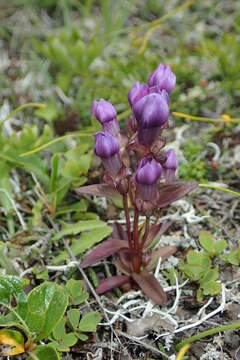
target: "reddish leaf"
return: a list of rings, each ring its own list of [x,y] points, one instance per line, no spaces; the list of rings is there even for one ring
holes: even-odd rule
[[[155,303],[159,305],[164,305],[167,301],[167,297],[163,289],[156,279],[153,275],[147,272],[147,270],[143,270],[140,274],[134,273],[133,272],[132,277],[144,293]]]
[[[97,294],[102,294],[115,288],[119,286],[128,282],[129,282],[130,278],[130,276],[126,275],[117,275],[119,276],[114,276],[110,278],[108,278],[102,281],[99,285],[96,290]]]
[[[144,245],[144,248],[147,248],[152,242],[156,236],[160,236],[167,231],[167,229],[171,226],[172,222],[173,221],[169,221],[163,224],[159,224],[153,225],[150,229],[148,236]]]
[[[160,257],[161,257],[163,263],[169,256],[170,256],[174,254],[177,250],[177,248],[174,244],[173,246],[165,246],[151,253],[151,259],[149,263],[146,268],[150,271],[154,269],[156,266]]]
[[[80,264],[81,268],[84,268],[94,264],[107,257],[114,254],[114,253],[125,250],[125,251],[129,251],[128,244],[128,242],[124,240],[110,238],[99,245],[88,254],[84,257]]]
[[[114,260],[113,264],[114,264],[117,270],[117,272],[120,272],[126,275],[128,275],[132,272],[131,265],[130,263],[126,265],[120,260],[120,257],[116,257]],[[120,253],[119,255],[121,255]]]
[[[110,185],[104,184],[93,184],[95,185],[90,185],[81,187],[74,190],[79,194],[84,194],[96,196],[105,197],[111,197],[109,198],[115,197],[119,197],[119,193],[114,189],[109,186]]]
[[[165,207],[183,197],[188,193],[195,189],[198,185],[198,183],[196,182],[182,182],[178,181],[180,182],[175,182],[167,184],[161,184],[161,186],[159,186],[159,196],[158,207],[161,208]]]

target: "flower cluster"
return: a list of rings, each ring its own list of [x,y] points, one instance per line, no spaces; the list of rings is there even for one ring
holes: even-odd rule
[[[155,251],[149,250],[153,239],[165,232],[171,224],[160,222],[161,209],[165,208],[191,191],[198,185],[194,182],[173,181],[178,167],[178,160],[173,149],[163,150],[167,142],[163,136],[163,131],[168,128],[169,106],[169,96],[176,84],[176,77],[168,65],[160,64],[156,70],[149,77],[148,84],[136,82],[128,93],[128,98],[132,113],[128,120],[126,128],[120,131],[116,111],[112,104],[102,99],[98,102],[94,100],[92,111],[97,120],[101,123],[103,130],[95,134],[95,141],[94,150],[96,155],[100,157],[105,168],[104,183],[90,185],[77,189],[78,193],[109,197],[122,196],[126,222],[126,230],[118,223],[113,224],[112,236],[99,245],[83,258],[80,265],[83,268],[97,263],[106,257],[113,255],[117,271],[116,275],[102,281],[95,291],[100,294],[111,290],[115,287],[124,285],[129,289],[140,289],[157,304],[166,304],[167,297],[158,281],[151,273],[160,257],[164,260],[177,251],[176,246],[165,246]],[[139,214],[145,215],[146,219],[144,226],[139,227]],[[150,217],[155,214],[154,225],[150,221]],[[130,212],[135,214],[131,223]]]
[[[126,146],[121,150],[121,146],[124,142],[121,135],[115,108],[111,103],[101,99],[99,102],[93,101],[93,114],[103,127],[103,131],[95,134],[95,154],[101,158],[107,174],[114,180],[121,169],[128,167],[128,164],[122,160],[131,156],[131,150],[134,151],[138,160],[135,173],[129,182],[136,191],[134,198],[139,198],[145,201],[156,201],[158,197],[158,185],[159,180],[169,182],[173,180],[178,166],[177,158],[173,148],[164,153],[162,149],[165,144],[165,140],[162,137],[163,130],[168,127],[169,107],[169,96],[175,85],[176,81],[176,77],[169,66],[161,63],[154,72],[149,77],[148,84],[136,82],[128,93],[128,97],[129,103],[132,109],[132,115],[129,121],[128,132],[128,140]],[[116,188],[118,185],[115,180]]]

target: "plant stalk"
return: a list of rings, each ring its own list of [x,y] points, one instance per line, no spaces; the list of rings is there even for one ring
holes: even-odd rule
[[[139,213],[137,209],[135,209],[134,216],[133,234],[133,247],[136,253],[137,254],[134,254],[132,259],[133,271],[138,273],[140,271],[139,260],[139,255],[138,251],[139,246],[138,241],[138,227]]]
[[[145,242],[146,242],[150,227],[150,217],[148,216],[146,216],[145,231],[142,239],[141,246],[141,250],[143,247]]]
[[[128,203],[128,198],[127,194],[123,194],[122,198],[123,200],[123,205],[125,214],[127,230],[128,239],[129,247],[132,248],[132,244],[131,227],[129,212]]]

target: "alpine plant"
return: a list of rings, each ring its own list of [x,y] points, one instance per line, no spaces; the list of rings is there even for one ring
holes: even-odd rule
[[[92,110],[93,114],[102,126],[103,130],[95,134],[94,153],[101,159],[105,170],[104,183],[87,186],[77,189],[78,193],[110,197],[121,196],[126,220],[126,230],[118,223],[114,224],[111,237],[106,240],[85,256],[81,263],[82,268],[90,266],[113,254],[116,267],[117,275],[102,281],[96,290],[98,295],[123,285],[125,289],[141,289],[154,303],[164,305],[167,301],[167,297],[160,284],[151,272],[161,256],[162,261],[177,251],[176,246],[165,246],[155,251],[150,251],[151,245],[154,239],[164,233],[170,227],[170,222],[161,222],[162,211],[175,201],[183,197],[197,186],[197,182],[183,182],[175,180],[178,164],[177,155],[173,149],[164,150],[166,144],[166,140],[163,135],[168,128],[169,108],[169,95],[173,90],[176,83],[176,76],[168,65],[160,64],[149,77],[148,84],[136,82],[128,93],[128,99],[132,112],[124,130],[120,132],[116,110],[111,103],[103,99],[99,101],[94,100]],[[145,216],[144,226],[139,227],[139,215]],[[130,221],[130,214],[133,214],[133,221]]]

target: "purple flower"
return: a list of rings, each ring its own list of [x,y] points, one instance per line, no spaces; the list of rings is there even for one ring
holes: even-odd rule
[[[176,170],[178,167],[178,160],[175,151],[172,149],[171,149],[166,152],[166,160],[164,164],[163,165],[166,178],[167,181],[172,181],[174,177]]]
[[[156,198],[157,192],[157,182],[160,177],[162,173],[162,167],[155,159],[151,157],[147,158],[145,156],[140,162],[137,167],[136,174],[136,181],[138,184],[138,189],[140,196],[143,200],[150,201]]]
[[[166,93],[165,91],[161,91],[161,93],[152,93],[145,96],[140,100],[133,106],[133,111],[138,124],[138,135],[140,143],[142,143],[148,146],[152,145],[163,125],[167,123],[168,120],[169,110]]]
[[[157,68],[150,76],[148,80],[148,84],[150,88],[151,87],[157,86],[161,89],[165,89],[168,93],[171,93],[176,83],[176,77],[174,73],[172,71],[169,65],[164,64],[160,63]]]
[[[128,94],[128,100],[131,107],[133,107],[137,102],[138,101],[143,97],[147,95],[149,90],[147,85],[145,83],[141,84],[139,82],[135,82],[135,83],[132,87]]]
[[[98,103],[95,99],[93,102],[92,111],[93,114],[96,118],[102,125],[104,129],[104,130],[109,132],[113,135],[116,136],[118,135],[120,130],[118,122],[116,118],[117,115],[114,107],[110,102],[106,101],[102,98]]]
[[[101,158],[106,171],[112,175],[114,175],[118,173],[122,166],[122,164],[119,153],[120,148],[117,139],[108,132],[99,132],[95,134],[95,141],[94,150],[95,154]]]

